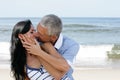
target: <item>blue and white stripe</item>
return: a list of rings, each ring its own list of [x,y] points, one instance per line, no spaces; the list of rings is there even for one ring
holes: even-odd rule
[[[26,68],[27,74],[30,80],[55,80],[53,76],[52,76],[47,72],[43,66],[40,67],[40,69],[33,68],[26,66]],[[60,80],[70,80],[70,77],[69,79],[67,75],[66,75]]]

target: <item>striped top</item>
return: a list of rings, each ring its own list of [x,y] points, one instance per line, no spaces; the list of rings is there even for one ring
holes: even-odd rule
[[[27,74],[30,80],[55,80],[53,76],[52,76],[47,72],[43,66],[40,67],[40,69],[32,68],[28,66],[26,66],[26,68]],[[61,80],[70,80],[67,76],[66,74]]]

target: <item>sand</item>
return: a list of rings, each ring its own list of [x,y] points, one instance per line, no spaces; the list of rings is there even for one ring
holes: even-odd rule
[[[120,80],[120,69],[115,69],[101,68],[76,68],[75,70],[74,68],[74,72],[73,75],[75,80]]]
[[[74,68],[74,72],[73,75],[75,80],[120,80],[120,69],[110,69],[106,68],[108,69],[102,68]],[[0,68],[0,80],[14,80],[10,74],[10,69],[8,68]]]
[[[15,80],[11,77],[10,73],[11,75],[10,70],[11,69],[0,69],[0,80]]]

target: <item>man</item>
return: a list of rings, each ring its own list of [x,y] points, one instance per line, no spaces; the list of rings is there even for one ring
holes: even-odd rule
[[[31,54],[37,55],[40,60],[42,64],[46,69],[49,72],[54,75],[54,73],[52,73],[52,69],[54,72],[54,69],[62,74],[59,76],[60,77],[55,79],[60,80],[65,74],[68,78],[68,80],[74,80],[72,76],[73,70],[71,66],[73,62],[74,57],[75,57],[78,52],[79,48],[79,44],[78,44],[74,41],[66,37],[61,34],[63,25],[62,26],[62,22],[60,18],[55,15],[51,14],[49,15],[47,15],[43,17],[37,27],[37,33],[35,35],[38,39],[38,40],[42,42],[40,49],[35,47],[35,46],[28,44],[26,46],[26,44],[24,45]],[[36,42],[35,44],[37,44]],[[29,48],[28,46],[29,45]]]

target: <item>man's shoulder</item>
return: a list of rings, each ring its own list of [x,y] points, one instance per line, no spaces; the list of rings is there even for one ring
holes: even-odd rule
[[[63,36],[63,43],[65,44],[66,42],[67,46],[69,42],[69,45],[77,44],[75,45],[79,44],[74,40],[66,36]]]
[[[62,46],[63,48],[67,48],[77,46],[79,46],[79,44],[74,40],[68,37],[64,36],[63,37],[63,41]]]

